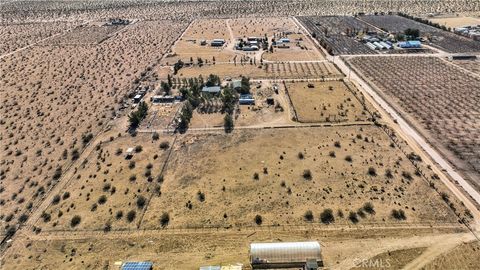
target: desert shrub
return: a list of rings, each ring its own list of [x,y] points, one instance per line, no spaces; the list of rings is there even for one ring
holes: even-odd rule
[[[449,195],[447,193],[443,192],[440,193],[442,200],[444,200],[447,204],[449,201]]]
[[[143,196],[141,195],[137,197],[137,199],[136,203],[138,208],[141,209],[145,206],[146,202],[146,198]]]
[[[355,224],[358,223],[359,220],[358,219],[357,213],[352,211],[349,212],[349,217],[348,217],[351,222]]]
[[[403,171],[402,173],[402,177],[403,177],[408,180],[412,180],[413,179],[410,173],[411,172]]]
[[[253,175],[253,179],[255,180],[259,180],[259,175],[256,171]]]
[[[260,215],[256,215],[254,219],[254,220],[257,225],[261,225],[263,222],[262,216]]]
[[[363,206],[363,210],[368,213],[370,214],[374,214],[375,212],[373,204],[370,202],[366,202]]]
[[[339,141],[335,141],[334,144],[335,147],[340,148],[341,146],[340,142]]]
[[[106,203],[107,199],[108,198],[104,195],[101,195],[98,199],[98,203],[101,205]]]
[[[110,191],[111,185],[110,183],[105,183],[103,186],[102,190],[104,191],[102,192],[107,192],[109,189]]]
[[[329,156],[334,158],[335,157],[336,157],[335,151],[330,151],[329,154]]]
[[[348,154],[345,158],[346,161],[348,162],[352,162],[352,157],[349,155]]]
[[[156,132],[155,131],[152,135],[152,140],[156,140],[155,141],[159,139],[159,134]]]
[[[121,148],[118,148],[115,153],[117,156],[121,155],[123,151]]]
[[[90,209],[92,212],[96,211],[98,207],[97,203],[93,203]]]
[[[299,152],[298,155],[297,155],[299,159],[304,159],[304,154],[301,152]]]
[[[134,210],[130,210],[127,214],[127,221],[129,222],[133,222],[133,221],[136,217],[136,211]]]
[[[305,169],[307,170],[304,170],[302,175],[305,180],[311,180],[312,178],[312,174],[310,170],[309,169]]]
[[[148,170],[145,170],[144,176],[148,178],[149,177],[150,177],[152,173],[150,169],[146,169]]]
[[[131,169],[135,168],[135,161],[130,161],[128,166],[130,170]]]
[[[200,191],[197,192],[197,197],[200,202],[204,202],[205,200],[205,194]]]
[[[369,167],[368,170],[368,174],[371,176],[375,176],[377,175],[376,170],[375,168],[371,167]]]
[[[337,212],[337,216],[340,218],[343,218],[344,216],[344,214],[342,210],[340,208]]]
[[[63,200],[65,200],[69,198],[70,197],[70,193],[67,191],[66,193],[65,191],[62,197]]]
[[[115,218],[118,220],[122,218],[123,216],[123,211],[122,210],[118,210],[116,213]]]
[[[361,217],[361,218],[365,218],[366,216],[365,211],[364,213],[363,208],[359,208],[357,211],[357,215]]]
[[[79,215],[75,215],[71,220],[70,225],[72,228],[75,227],[80,224],[81,220],[81,217]]]
[[[135,146],[134,150],[137,154],[138,153],[142,152],[143,148],[141,145],[136,145],[138,146]]]
[[[404,211],[402,209],[396,210],[398,209],[393,209],[391,213],[391,216],[396,219],[399,220],[406,220],[406,216]]]
[[[391,170],[389,169],[387,169],[385,173],[385,176],[388,178],[393,178],[393,175]]]
[[[72,150],[71,156],[71,160],[74,161],[78,159],[79,159],[80,155],[79,150],[75,148],[75,149]]]
[[[149,170],[153,168],[153,164],[149,163],[148,163],[146,167],[146,169],[150,169]]]
[[[159,149],[165,150],[169,148],[169,142],[167,141],[163,141],[164,142],[161,142],[159,147],[161,148]]]
[[[304,215],[304,219],[309,222],[313,221],[314,217],[312,212],[311,210],[307,210]]]
[[[57,196],[56,194],[52,200],[52,204],[56,205],[57,204],[59,203],[61,198],[60,195],[57,194]]]
[[[57,180],[61,177],[62,173],[62,169],[61,167],[57,167],[55,170],[55,171],[52,177],[54,179],[52,180]]]
[[[104,232],[108,232],[111,231],[112,226],[110,222],[107,222],[104,226],[103,230]]]
[[[19,223],[23,223],[27,221],[29,216],[26,214],[24,213],[19,216],[18,221]]]
[[[320,215],[320,221],[325,224],[329,224],[334,222],[334,218],[333,211],[330,209],[324,209]]]
[[[135,176],[134,174],[130,176],[129,179],[131,182],[135,181],[136,179],[136,174]]]
[[[160,219],[160,223],[162,227],[166,227],[168,224],[170,220],[169,214],[166,212],[165,212],[161,215]]]
[[[158,183],[163,183],[164,179],[163,175],[158,175],[156,179]]]
[[[51,219],[51,215],[49,213],[43,212],[41,216],[41,217],[45,223],[49,222]]]

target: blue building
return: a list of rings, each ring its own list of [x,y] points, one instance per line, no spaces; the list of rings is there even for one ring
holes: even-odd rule
[[[419,41],[406,41],[404,42],[399,42],[398,45],[400,48],[421,48],[421,42]]]

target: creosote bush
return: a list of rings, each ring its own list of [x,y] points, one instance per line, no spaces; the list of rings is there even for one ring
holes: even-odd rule
[[[399,220],[406,220],[406,216],[404,211],[402,209],[396,210],[398,209],[393,209],[391,213],[391,216],[396,219]]]
[[[263,221],[262,216],[257,214],[254,219],[254,220],[257,225],[261,225]]]
[[[320,215],[320,221],[325,224],[329,224],[334,222],[334,218],[333,211],[330,209],[324,209]]]
[[[81,221],[81,217],[79,215],[75,215],[71,220],[70,225],[72,226],[70,227],[75,227],[79,225]]]
[[[309,222],[313,221],[314,217],[312,212],[311,210],[307,210],[304,215],[304,219]]]
[[[161,215],[160,219],[160,223],[162,227],[166,227],[168,224],[170,220],[170,217],[168,213],[166,212],[165,212]]]

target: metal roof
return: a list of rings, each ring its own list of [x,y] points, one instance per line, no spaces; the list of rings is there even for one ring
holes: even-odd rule
[[[151,262],[125,262],[122,266],[122,270],[151,270],[153,266],[153,263]]]
[[[198,269],[201,270],[221,270],[221,266],[202,266]]]
[[[289,242],[267,243],[252,243],[250,246],[250,259],[252,264],[261,263],[278,263],[301,262],[305,262],[310,259],[321,260],[320,244],[314,240],[309,242]]]
[[[221,90],[220,86],[214,86],[208,87],[206,86],[202,88],[202,92],[217,93],[219,93]]]

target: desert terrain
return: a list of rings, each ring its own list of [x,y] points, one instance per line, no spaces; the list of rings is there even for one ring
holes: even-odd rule
[[[325,269],[477,269],[480,253],[479,146],[479,60],[452,59],[457,54],[479,55],[479,42],[406,17],[404,13],[422,17],[434,12],[461,12],[460,21],[437,17],[450,27],[478,17],[480,4],[465,5],[465,1],[425,1],[409,0],[402,4],[389,1],[299,1],[295,2],[261,1],[43,1],[5,1],[0,4],[0,140],[2,151],[0,162],[0,268],[7,269],[118,269],[122,261],[152,261],[155,269],[196,269],[205,265],[239,265],[250,270],[249,243],[319,240]],[[409,28],[418,28],[425,41],[423,50],[374,51],[359,39],[374,28],[382,37],[404,32]]]

